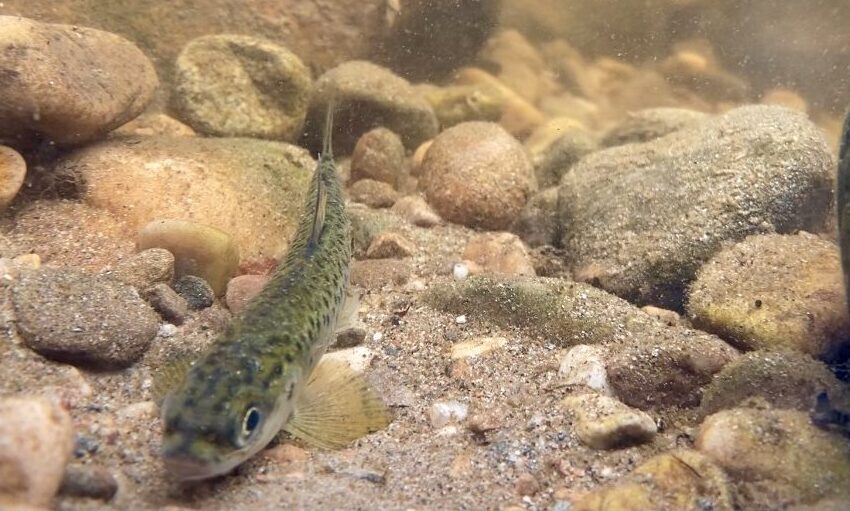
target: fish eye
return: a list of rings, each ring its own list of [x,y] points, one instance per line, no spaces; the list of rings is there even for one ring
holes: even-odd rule
[[[243,419],[242,424],[241,437],[243,440],[249,438],[258,428],[262,419],[262,413],[255,407],[250,407],[246,412]]]

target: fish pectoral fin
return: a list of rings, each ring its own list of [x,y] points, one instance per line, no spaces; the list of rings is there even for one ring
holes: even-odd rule
[[[341,310],[335,326],[335,332],[341,332],[350,328],[357,326],[358,322],[358,316],[360,305],[360,299],[363,291],[350,285],[347,290]]]
[[[305,387],[296,401],[294,415],[284,427],[286,432],[312,446],[328,449],[341,448],[366,435],[381,430],[391,422],[391,413],[377,394],[371,389],[363,376],[353,371],[346,362],[321,360],[314,370]]]
[[[182,383],[194,362],[193,358],[187,355],[174,358],[168,361],[161,367],[154,370],[152,376],[152,383],[151,387],[152,397],[154,401],[158,406],[162,406],[168,394]]]

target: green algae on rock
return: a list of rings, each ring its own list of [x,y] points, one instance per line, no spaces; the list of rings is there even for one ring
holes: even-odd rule
[[[850,337],[850,320],[841,275],[839,250],[832,242],[814,235],[802,232],[793,236],[773,235],[752,236],[719,252],[699,270],[690,288],[687,308],[689,316],[697,327],[716,334],[744,349],[793,349],[821,358],[829,358],[840,351]]]
[[[151,99],[159,83],[152,64],[139,48],[129,41],[115,34],[78,26],[41,23],[20,17],[0,16],[0,46],[10,49],[0,63],[0,76],[13,78],[3,81],[3,99],[0,103],[0,140],[19,147],[31,145],[41,139],[47,139],[61,145],[78,145],[96,139],[140,114]]]
[[[700,406],[701,415],[706,416],[724,409],[734,408],[744,401],[754,397],[762,398],[776,408],[808,411],[813,407],[818,394],[826,391],[834,403],[850,403],[850,394],[833,374],[826,365],[803,353],[792,351],[763,351],[759,350],[745,354],[722,369],[705,389]]]
[[[86,204],[107,210],[126,224],[127,236],[135,239],[137,231],[151,221],[165,218],[180,219],[217,228],[233,236],[244,260],[279,257],[285,250],[293,234],[314,161],[305,150],[285,143],[239,138],[129,137],[99,143],[72,153],[57,162],[57,170],[79,175],[83,184],[82,198]]]
[[[695,451],[687,450],[678,450],[650,458],[625,477],[612,485],[595,490],[581,498],[571,509],[575,511],[643,511],[647,510],[662,511],[702,511],[706,509],[717,511],[731,511],[735,509],[731,485],[723,470],[713,463],[705,456]]]
[[[312,81],[309,70],[293,52],[270,41],[252,36],[230,35],[210,35],[195,39],[188,43],[177,58],[175,70],[173,104],[180,116],[197,131],[209,135],[259,138],[290,141],[300,136],[310,99]]]

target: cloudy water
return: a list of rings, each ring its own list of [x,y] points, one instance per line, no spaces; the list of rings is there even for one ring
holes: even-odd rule
[[[595,0],[1,0],[0,22],[0,509],[207,511],[302,509],[608,511],[850,510],[850,122],[850,4],[845,0]]]

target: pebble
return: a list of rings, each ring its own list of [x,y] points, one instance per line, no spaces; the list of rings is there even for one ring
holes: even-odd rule
[[[830,358],[842,350],[850,333],[850,319],[844,290],[839,249],[833,242],[809,233],[801,232],[795,235],[755,235],[719,252],[700,269],[690,289],[687,307],[688,315],[697,327],[716,334],[743,349],[795,349],[819,358]]]
[[[175,258],[173,254],[164,248],[152,248],[143,250],[120,261],[107,271],[101,272],[112,278],[127,285],[132,286],[141,291],[160,283],[170,283],[174,276]]]
[[[431,424],[434,429],[440,429],[450,424],[463,422],[467,416],[469,408],[467,404],[455,401],[434,402],[429,409],[429,417]]]
[[[464,249],[463,256],[465,260],[473,262],[478,272],[495,273],[510,275],[535,275],[534,266],[528,251],[523,242],[514,234],[505,232],[477,234],[471,238]]]
[[[422,91],[424,97],[431,104],[443,130],[464,122],[477,121],[498,122],[502,116],[505,100],[504,95],[492,87],[476,85],[448,85],[450,86],[438,87],[434,86]]]
[[[186,299],[181,296],[173,289],[166,284],[161,283],[148,288],[144,294],[148,302],[165,320],[177,325],[181,325],[185,320],[188,314],[189,305]]]
[[[313,85],[309,70],[297,56],[286,48],[268,40],[248,35],[217,34],[198,37],[185,46],[176,60],[173,79],[174,87],[173,101],[176,112],[197,131],[209,135],[260,138],[291,141],[300,136],[307,110]]]
[[[372,208],[388,208],[393,206],[399,196],[398,192],[389,184],[384,182],[371,179],[360,179],[348,187],[348,195],[353,202],[364,204]]]
[[[214,291],[208,283],[202,278],[192,275],[186,275],[174,281],[173,288],[176,293],[186,300],[188,307],[193,310],[200,310],[209,307],[213,304],[215,297]]]
[[[524,473],[518,476],[515,482],[515,491],[521,496],[534,496],[540,489],[540,484],[532,474]]]
[[[369,260],[353,261],[351,268],[351,284],[369,290],[376,290],[381,289],[387,286],[402,286],[407,282],[414,270],[407,259],[367,259]]]
[[[468,429],[475,434],[482,435],[495,430],[500,429],[503,425],[503,419],[506,415],[504,411],[495,409],[484,412],[475,414],[468,419],[467,424]]]
[[[186,221],[219,229],[233,237],[242,258],[247,261],[281,257],[295,232],[315,162],[306,150],[289,144],[245,138],[183,137],[138,137],[116,139],[89,146],[60,158],[54,171],[69,174],[87,185],[79,193],[84,203],[121,221],[118,233],[136,232],[154,221]]]
[[[434,212],[423,198],[417,195],[410,195],[399,198],[393,205],[391,210],[403,217],[412,224],[419,227],[430,228],[442,223],[442,218]]]
[[[10,147],[0,145],[0,210],[5,209],[15,198],[24,182],[27,171],[26,161],[19,153]]]
[[[323,360],[330,362],[334,361],[347,363],[354,373],[363,373],[370,365],[375,356],[375,352],[365,346],[357,346],[352,348],[342,349],[325,354]]]
[[[68,413],[61,407],[43,398],[29,397],[5,397],[0,400],[0,473],[4,475],[0,481],[0,507],[17,506],[50,507],[53,498],[59,488],[66,465],[70,460],[74,445],[72,421]]]
[[[401,234],[394,232],[384,232],[379,234],[373,239],[368,248],[365,256],[370,259],[380,259],[393,258],[397,259],[409,257],[416,252],[416,247],[407,239]]]
[[[408,81],[398,76],[388,69],[367,61],[350,60],[325,72],[316,82],[305,128],[305,137],[309,146],[318,149],[321,145],[322,131],[329,102],[333,99],[337,106],[335,114],[336,121],[333,135],[334,153],[340,155],[350,154],[360,136],[374,128],[381,126],[397,134],[406,148],[411,150],[437,134],[438,122],[431,106],[415,90]]]
[[[749,408],[737,408],[719,412],[706,418],[697,432],[695,447],[738,481],[752,482],[763,487],[769,485],[775,487],[777,494],[786,496],[792,502],[773,502],[778,509],[790,504],[805,503],[827,497],[850,498],[850,444],[839,435],[822,430],[812,424],[808,413],[792,410]]]
[[[0,16],[0,47],[22,49],[0,61],[0,76],[15,77],[4,82],[4,100],[0,108],[0,140],[7,140],[15,146],[25,146],[43,139],[62,145],[78,145],[94,140],[140,114],[148,104],[159,84],[156,73],[149,59],[131,42],[115,34],[79,26],[42,23],[21,17]]]
[[[577,345],[569,349],[560,362],[559,374],[566,385],[582,385],[606,395],[611,393],[607,378],[607,373],[604,360],[604,349],[598,346],[588,345]]]
[[[151,112],[143,114],[109,133],[109,137],[132,136],[160,136],[183,137],[192,137],[196,135],[193,129],[179,121],[163,113],[156,113]]]
[[[364,326],[360,325],[357,325],[337,332],[334,346],[337,348],[349,348],[361,345],[365,340],[368,332]]]
[[[289,443],[283,443],[263,451],[263,456],[272,460],[278,463],[284,464],[305,462],[309,460],[309,455],[307,451],[299,447]]]
[[[160,328],[157,334],[159,336],[165,338],[173,337],[178,331],[178,327],[170,323],[163,323]]]
[[[811,410],[819,393],[826,391],[835,407],[850,408],[850,393],[834,375],[826,365],[803,353],[792,351],[771,351],[757,350],[743,355],[723,368],[705,389],[700,406],[701,415],[705,416],[726,409],[734,408],[750,398],[757,397],[777,408],[805,411]]]
[[[468,276],[470,272],[469,265],[463,262],[453,264],[452,272],[453,278],[457,281],[461,281],[465,280]]]
[[[607,396],[595,394],[580,394],[566,397],[562,402],[564,407],[576,417],[575,430],[580,440],[587,445],[595,449],[615,449],[650,442],[657,432],[656,422],[645,412],[630,407],[615,399]]]
[[[566,174],[559,187],[560,216],[565,251],[569,254],[577,280],[589,281],[636,304],[682,310],[685,291],[703,262],[707,261],[724,241],[740,240],[750,234],[768,231],[783,233],[822,226],[830,210],[833,158],[820,130],[802,114],[783,108],[757,105],[741,107],[644,144],[631,144],[595,152],[585,157]]]
[[[601,487],[590,492],[578,499],[570,509],[574,511],[596,511],[609,508],[615,502],[617,511],[642,511],[646,510],[661,511],[732,511],[736,509],[733,503],[732,487],[723,471],[705,456],[693,450],[677,450],[649,458],[628,475],[611,485]]]
[[[455,323],[460,324],[466,324],[467,322],[467,316],[465,315],[460,315],[455,318]]]
[[[231,312],[235,313],[239,311],[259,293],[270,279],[269,275],[241,275],[231,279],[228,283],[225,298],[226,303]]]
[[[146,225],[138,233],[137,245],[140,249],[155,248],[164,248],[174,255],[174,273],[178,281],[188,276],[194,276],[207,282],[216,296],[224,294],[228,280],[237,272],[239,261],[239,250],[232,236],[216,228],[184,220],[157,220]]]
[[[159,328],[159,317],[140,297],[135,289],[106,278],[63,269],[42,268],[38,270],[24,273],[13,285],[12,298],[18,329],[26,345],[43,355],[63,362],[78,363],[104,369],[111,369],[129,366],[144,354]]]
[[[405,149],[400,138],[390,130],[381,127],[369,131],[359,138],[353,151],[351,159],[351,182],[355,182],[361,179],[370,179],[387,183],[397,190],[405,171]]]
[[[674,311],[648,305],[641,307],[641,310],[647,314],[670,326],[676,326],[684,324],[681,317],[676,311]]]
[[[59,490],[59,494],[70,497],[90,498],[108,501],[114,497],[118,490],[118,483],[110,471],[103,467],[87,465],[69,465],[66,469]]]
[[[503,348],[508,343],[507,338],[503,337],[478,337],[466,341],[462,341],[452,345],[450,357],[453,359],[461,359],[477,357],[482,357],[495,350]]]
[[[422,164],[420,185],[424,190],[427,201],[441,217],[448,221],[474,228],[493,230],[503,230],[508,228],[518,216],[536,187],[531,163],[525,150],[520,143],[497,124],[481,122],[468,122],[449,128],[438,135],[429,149]]]

